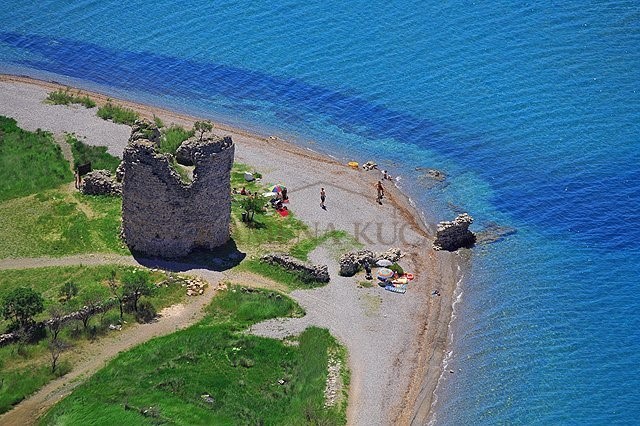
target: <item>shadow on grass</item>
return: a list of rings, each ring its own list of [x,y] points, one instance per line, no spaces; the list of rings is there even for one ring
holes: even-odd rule
[[[153,258],[143,253],[135,252],[131,251],[133,256],[139,264],[149,268],[157,268],[174,272],[183,272],[194,269],[202,269],[219,272],[228,270],[236,266],[242,262],[247,255],[239,250],[234,240],[230,239],[226,244],[212,250],[196,249],[186,256],[178,258],[167,259],[163,258]]]

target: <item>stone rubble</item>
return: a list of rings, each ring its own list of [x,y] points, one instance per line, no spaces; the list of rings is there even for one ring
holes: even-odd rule
[[[206,287],[208,283],[200,278],[185,278],[181,285],[186,289],[187,296],[196,296],[203,295]]]
[[[264,255],[260,261],[280,266],[289,271],[299,273],[305,281],[312,281],[325,283],[330,281],[327,265],[315,265],[304,262],[285,254],[275,253]]]
[[[339,275],[347,277],[355,276],[363,267],[363,263],[367,261],[371,267],[375,267],[375,264],[380,260],[384,259],[393,262],[397,262],[403,255],[400,249],[396,248],[390,248],[384,252],[373,252],[369,250],[362,250],[349,252],[342,255],[339,260],[340,269],[339,271]]]
[[[137,140],[148,140],[152,142],[157,144],[161,138],[161,134],[156,124],[152,123],[146,119],[140,119],[135,121],[132,127],[131,134],[129,139],[129,143],[133,142]]]
[[[470,248],[476,243],[476,235],[468,229],[474,219],[467,213],[459,214],[453,221],[449,221],[439,222],[435,239],[433,243],[433,248],[436,250],[441,250],[454,251],[460,248]]]
[[[99,195],[122,196],[122,185],[114,180],[109,170],[95,170],[90,172],[83,177],[80,189],[81,192],[86,195]]]
[[[338,400],[341,387],[341,379],[340,375],[342,364],[340,360],[334,357],[330,357],[328,364],[328,372],[324,394],[325,403],[324,404],[325,408],[335,406]]]

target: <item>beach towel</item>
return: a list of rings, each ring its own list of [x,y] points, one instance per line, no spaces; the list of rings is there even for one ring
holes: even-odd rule
[[[390,284],[385,286],[385,290],[391,291],[391,292],[403,294],[406,293],[407,288],[407,284],[395,285]]]
[[[278,210],[278,213],[283,217],[285,217],[289,215],[289,211],[286,209],[280,209],[282,210]]]

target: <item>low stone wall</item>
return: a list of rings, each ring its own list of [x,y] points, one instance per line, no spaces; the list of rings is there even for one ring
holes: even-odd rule
[[[468,229],[472,222],[473,224],[473,219],[467,212],[459,215],[452,221],[439,222],[437,230],[436,237],[433,244],[433,248],[436,250],[441,250],[454,251],[460,248],[470,248],[476,243],[476,235]]]
[[[57,318],[52,318],[34,324],[27,332],[28,335],[30,329],[31,330],[47,327],[55,323],[56,322],[62,325],[74,320],[80,320],[87,314],[94,315],[111,309],[118,304],[117,299],[111,298],[103,302],[90,307],[91,306],[85,306],[79,310]],[[22,335],[18,332],[9,333],[0,335],[0,347],[18,341]]]
[[[122,184],[118,182],[111,176],[111,172],[107,170],[94,170],[83,177],[80,190],[83,194],[90,195],[99,195],[122,196]]]
[[[373,267],[380,260],[384,259],[392,262],[396,262],[401,258],[402,254],[401,250],[397,248],[391,248],[384,252],[373,252],[369,250],[364,250],[349,252],[342,255],[339,261],[340,266],[339,275],[348,277],[353,276],[361,270],[365,261],[369,263]]]
[[[289,271],[299,274],[304,281],[312,281],[324,283],[329,282],[330,278],[327,265],[315,265],[304,262],[284,254],[273,253],[265,255],[261,259],[261,261],[267,263],[280,266]]]

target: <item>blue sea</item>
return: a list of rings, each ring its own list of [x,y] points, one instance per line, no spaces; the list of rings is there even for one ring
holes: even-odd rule
[[[209,1],[5,1],[0,9],[0,71],[57,81],[203,116],[267,134],[275,134],[342,159],[362,161],[374,158],[390,171],[426,215],[442,221],[466,210],[476,219],[473,228],[478,231],[494,223],[517,230],[500,241],[473,248],[471,266],[462,284],[452,326],[453,344],[437,399],[437,424],[638,424],[640,411],[640,4],[636,1],[577,1],[521,2],[497,0],[491,2],[447,1]],[[422,186],[420,167],[440,169],[448,175],[446,183]]]

